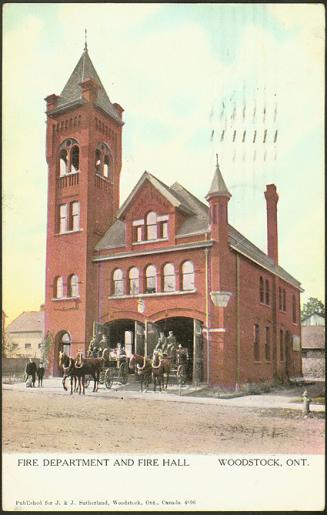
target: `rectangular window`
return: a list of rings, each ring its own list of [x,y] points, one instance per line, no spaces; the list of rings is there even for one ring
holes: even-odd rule
[[[260,325],[256,324],[254,326],[254,360],[256,361],[260,361],[260,335],[259,326]]]
[[[282,302],[283,306],[282,310],[283,308],[283,311],[286,311],[286,291],[287,290],[283,289],[283,300]]]
[[[265,344],[265,357],[266,361],[270,361],[270,327],[266,327],[265,330],[265,337],[266,335]]]
[[[135,229],[135,238],[137,242],[141,242],[142,240],[142,226],[137,226]]]
[[[280,343],[280,361],[284,361],[284,334],[283,330],[280,330],[280,339],[279,337]]]
[[[268,280],[266,280],[265,283],[265,302],[268,306],[270,303],[270,285]]]
[[[25,349],[31,349],[32,346],[31,343],[25,343]]]
[[[80,226],[80,206],[78,201],[74,201],[76,202],[72,202],[71,206],[71,210],[72,214],[71,213],[72,219],[72,230],[75,231],[79,230]]]
[[[282,290],[279,286],[279,309],[282,310]]]
[[[296,299],[294,294],[292,297],[292,319],[293,323],[296,323],[297,322],[296,311]]]
[[[168,222],[163,222],[162,225],[161,237],[164,238],[168,238]]]
[[[63,233],[67,232],[67,205],[65,204],[59,206],[59,233]]]

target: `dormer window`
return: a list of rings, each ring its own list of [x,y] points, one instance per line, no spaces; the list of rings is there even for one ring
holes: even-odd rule
[[[60,147],[59,154],[59,176],[61,177],[66,175],[70,173],[78,173],[80,164],[79,159],[80,156],[78,142],[73,139],[68,139],[63,142]]]
[[[142,242],[158,240],[164,239],[168,239],[168,215],[157,215],[157,213],[151,210],[145,217],[145,219],[133,220],[132,224],[133,228],[133,242]]]
[[[110,150],[107,144],[103,143],[99,143],[95,151],[95,173],[108,179],[110,178],[111,170],[111,161],[112,161],[111,157]]]

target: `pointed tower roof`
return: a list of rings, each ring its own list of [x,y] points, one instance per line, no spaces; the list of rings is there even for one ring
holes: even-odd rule
[[[218,156],[218,154],[216,154],[216,167],[213,179],[211,185],[210,189],[206,197],[207,200],[214,196],[226,196],[229,198],[232,196],[228,190],[219,167]]]
[[[61,93],[58,99],[56,107],[53,112],[57,112],[77,104],[83,103],[80,83],[87,79],[93,79],[97,84],[99,88],[97,94],[97,99],[95,104],[107,113],[119,123],[123,123],[119,113],[111,102],[88,54],[87,44],[85,43],[84,51]]]

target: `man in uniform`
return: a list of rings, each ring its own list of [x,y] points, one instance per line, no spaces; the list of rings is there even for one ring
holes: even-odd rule
[[[162,353],[165,352],[167,344],[167,342],[166,338],[164,334],[164,332],[160,332],[160,333],[157,344],[155,348],[155,350],[161,350]]]
[[[29,360],[26,365],[25,369],[26,379],[26,385],[28,386],[30,381],[29,380],[30,375],[31,377],[31,386],[35,388],[35,384],[37,368],[35,362],[32,361],[32,358],[29,358]]]
[[[173,331],[169,331],[169,334],[167,338],[167,347],[166,352],[171,355],[175,355],[177,347],[177,343],[176,338],[173,334]]]

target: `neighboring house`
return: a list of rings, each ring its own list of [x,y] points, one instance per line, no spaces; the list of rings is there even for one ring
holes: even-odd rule
[[[302,327],[305,326],[325,326],[325,317],[320,314],[316,312],[315,312],[310,315],[302,319],[301,322]]]
[[[111,347],[122,341],[131,352],[151,356],[160,332],[173,332],[178,342],[188,348],[193,380],[218,385],[234,386],[241,383],[280,380],[301,375],[300,326],[300,283],[279,265],[277,211],[278,195],[275,184],[268,184],[265,192],[267,219],[267,252],[263,252],[228,223],[228,205],[231,195],[225,183],[218,161],[212,171],[204,167],[199,170],[199,181],[208,181],[208,192],[204,203],[177,182],[169,186],[149,172],[144,172],[123,204],[120,203],[120,178],[122,162],[123,107],[110,101],[85,47],[81,57],[60,95],[51,94],[47,98],[47,120],[46,157],[48,165],[48,211],[46,277],[46,330],[53,338],[54,342],[49,355],[51,373],[58,374],[58,354],[63,348],[74,356],[80,348],[85,353],[95,331],[105,333]],[[256,213],[256,217],[264,217],[265,213]]]
[[[21,314],[7,326],[6,333],[10,346],[11,351],[8,357],[41,358],[42,356],[42,350],[41,346],[44,336],[44,310],[32,311],[24,312]]]
[[[316,313],[314,313],[302,321],[302,368],[304,377],[325,377],[325,318]]]

